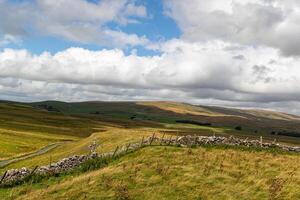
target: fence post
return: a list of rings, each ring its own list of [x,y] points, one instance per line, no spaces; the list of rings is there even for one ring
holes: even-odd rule
[[[32,176],[34,173],[38,168],[38,166],[36,166],[32,171],[29,176]]]
[[[126,152],[128,152],[128,150],[131,144],[129,143],[126,148]]]
[[[5,178],[8,172],[9,171],[5,171],[5,172],[0,181],[0,185],[2,182]]]
[[[154,139],[155,135],[155,134],[154,132],[150,141],[150,145],[149,143],[150,147]]]
[[[114,157],[119,148],[119,146],[117,146],[112,156],[113,157]]]
[[[144,137],[143,135],[141,142],[140,147],[142,147],[144,142]]]
[[[52,160],[52,156],[50,154],[49,161],[49,166],[51,169]]]
[[[165,135],[165,133],[163,133],[163,135],[161,139],[160,145],[162,145],[163,140]]]
[[[260,136],[260,144],[261,148],[263,144],[263,138],[264,137]]]
[[[168,142],[168,145],[170,145],[172,139],[172,135],[171,135]]]
[[[177,134],[175,143],[177,146],[178,142],[179,136]]]

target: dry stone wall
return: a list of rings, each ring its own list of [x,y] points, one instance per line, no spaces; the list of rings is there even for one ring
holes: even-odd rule
[[[247,147],[264,148],[277,148],[281,149],[285,151],[296,152],[300,152],[300,147],[294,146],[283,145],[275,142],[269,143],[264,143],[261,138],[261,140],[256,140],[240,139],[235,137],[229,136],[231,137],[213,136],[193,136],[187,135],[189,136],[183,136],[174,138],[153,138],[154,142],[160,142],[160,144],[165,145],[172,145],[187,146],[191,146],[196,145],[194,146],[209,145],[218,145],[239,146]]]
[[[240,146],[247,147],[272,148],[276,148],[291,152],[296,152],[300,153],[300,147],[283,145],[275,142],[271,143],[263,143],[262,140],[255,140],[241,139],[234,137],[210,136],[189,136],[171,137],[167,138],[163,136],[162,138],[157,137],[153,136],[146,139],[142,138],[141,142],[127,145],[121,147],[117,147],[114,152],[109,152],[101,154],[98,154],[94,152],[87,155],[76,155],[71,157],[65,158],[55,163],[51,163],[50,165],[38,167],[34,169],[29,169],[24,167],[20,169],[15,169],[9,170],[3,174],[0,178],[0,185],[6,185],[14,182],[21,181],[25,178],[34,174],[42,175],[57,174],[62,172],[69,171],[79,166],[84,162],[91,159],[102,158],[106,158],[123,155],[130,151],[131,152],[140,148],[144,146],[155,145],[174,145],[184,147],[196,146],[211,145],[217,145]]]

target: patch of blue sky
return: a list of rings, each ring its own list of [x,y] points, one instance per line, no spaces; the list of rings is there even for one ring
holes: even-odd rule
[[[173,38],[180,38],[181,32],[179,28],[173,20],[164,14],[163,9],[163,1],[159,0],[153,0],[149,1],[143,0],[138,0],[135,2],[139,5],[144,5],[147,9],[148,16],[144,18],[131,18],[136,19],[137,23],[132,23],[125,25],[121,25],[115,22],[112,22],[105,25],[112,30],[116,30],[124,32],[128,34],[135,34],[140,37],[145,36],[151,43],[163,42]],[[73,47],[78,47],[85,48],[91,50],[100,50],[104,48],[109,49],[114,48],[91,43],[87,44],[80,43],[67,40],[61,37],[41,35],[34,30],[34,28],[30,28],[30,24],[26,26],[28,35],[22,38],[23,43],[19,44],[9,44],[4,47],[0,48],[0,50],[4,48],[21,48],[26,49],[30,52],[34,54],[39,54],[45,51],[47,51],[53,54],[60,51]],[[136,54],[140,56],[150,56],[159,55],[161,52],[150,50],[143,46],[129,46],[123,49],[126,55],[131,54],[132,50],[136,49]],[[9,0],[15,3],[34,1],[32,0]],[[88,0],[89,2],[98,3],[100,0]]]

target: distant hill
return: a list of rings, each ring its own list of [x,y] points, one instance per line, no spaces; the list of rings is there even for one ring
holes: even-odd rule
[[[192,120],[201,123],[210,123],[214,126],[219,127],[229,127],[234,128],[240,125],[243,129],[254,133],[269,134],[276,132],[300,132],[300,117],[284,113],[272,111],[253,109],[239,109],[208,106],[197,106],[185,103],[169,102],[88,102],[70,103],[53,101],[45,101],[28,104],[38,108],[45,109],[50,107],[49,111],[66,113],[71,114],[78,114],[97,115],[117,119],[141,121],[145,122],[159,123],[175,123],[179,120]]]
[[[12,117],[5,123],[15,123],[19,120],[32,121],[36,121],[37,124],[50,125],[54,126],[53,132],[57,128],[62,127],[67,130],[67,134],[81,136],[92,134],[94,127],[100,127],[104,125],[125,127],[158,127],[162,128],[166,127],[186,134],[188,133],[197,134],[196,127],[204,129],[201,125],[208,125],[213,128],[223,129],[226,133],[235,135],[256,136],[262,136],[287,140],[290,140],[297,143],[300,139],[300,117],[284,113],[272,111],[253,109],[239,109],[209,106],[198,106],[184,103],[160,101],[156,102],[149,101],[141,102],[105,102],[101,101],[81,102],[71,102],[71,103],[56,101],[47,101],[30,103],[4,102],[0,102],[0,110],[2,108],[2,116],[0,113],[0,119]],[[60,133],[66,133],[62,129]],[[76,118],[76,123],[72,120]],[[210,129],[208,133],[212,132]],[[27,128],[33,128],[28,126]]]

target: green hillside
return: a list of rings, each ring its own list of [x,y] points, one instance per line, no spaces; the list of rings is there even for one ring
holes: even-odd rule
[[[300,180],[300,172],[297,167],[299,162],[300,157],[295,154],[276,153],[238,150],[240,149],[206,148],[200,148],[190,149],[174,147],[147,147],[117,160],[105,168],[90,172],[85,173],[75,177],[71,176],[65,176],[54,178],[38,183],[16,187],[13,189],[0,189],[0,193],[7,199],[25,199],[29,200],[38,199],[131,199],[223,199],[288,199],[292,200],[300,198],[300,192],[299,188]]]
[[[267,111],[245,110],[211,107],[195,106],[188,104],[169,102],[87,102],[71,103],[52,101],[30,103],[4,102],[0,102],[0,123],[1,147],[0,160],[3,160],[33,153],[46,146],[56,143],[63,149],[65,145],[71,141],[80,141],[94,133],[101,131],[108,131],[113,132],[117,129],[137,130],[146,129],[149,134],[153,131],[163,132],[174,135],[195,134],[210,135],[208,134],[227,135],[236,135],[241,137],[256,138],[262,135],[267,140],[272,140],[275,138],[282,142],[294,143],[296,144],[300,142],[299,137],[291,137],[269,134],[275,130],[286,130],[293,131],[298,129],[300,122],[298,117],[286,114]],[[210,123],[210,126],[201,126],[192,122],[203,123]],[[235,130],[237,126],[241,126],[242,130]],[[189,123],[177,123],[185,120]]]
[[[276,112],[260,110],[246,110],[216,107],[198,106],[183,103],[167,102],[85,102],[71,103],[52,101],[29,103],[6,102],[2,101],[0,105],[0,173],[13,168],[42,166],[69,156],[88,153],[88,145],[97,140],[101,144],[97,151],[102,152],[113,151],[117,146],[140,141],[142,137],[147,137],[154,133],[158,136],[171,137],[175,135],[233,135],[244,138],[251,138],[258,139],[261,135],[265,141],[271,141],[275,139],[279,142],[300,145],[300,137],[275,134],[270,132],[288,131],[293,133],[300,129],[300,122],[297,116]],[[227,199],[237,187],[241,190],[245,197],[269,198],[272,181],[284,181],[283,185],[278,194],[287,199],[299,198],[299,192],[296,186],[299,182],[299,171],[295,167],[299,161],[299,156],[295,154],[244,151],[237,149],[204,148],[192,149],[192,154],[187,154],[188,149],[180,148],[174,148],[151,147],[121,158],[104,169],[74,177],[62,177],[46,180],[42,183],[25,185],[13,188],[0,189],[0,195],[5,199],[39,199],[41,194],[44,199],[72,197],[88,198],[92,199],[96,196],[106,196],[113,200],[120,195],[128,195],[137,199],[172,199],[177,195],[183,194],[182,198],[196,199],[199,195],[203,199],[213,199],[212,193],[218,193],[217,199]],[[129,168],[138,170],[135,178],[131,180]],[[89,185],[88,191],[76,183],[82,181]],[[101,184],[113,177],[112,185],[108,186]],[[184,180],[182,184],[176,185],[179,180]],[[242,199],[240,195],[232,199]],[[230,159],[223,160],[229,156],[234,156]],[[225,167],[220,172],[220,166]],[[154,196],[152,191],[158,191]],[[209,188],[206,191],[200,188]]]
[[[298,137],[287,137],[284,135],[271,135],[272,132],[297,132],[300,128],[300,117],[282,113],[263,110],[245,110],[219,107],[197,106],[183,103],[167,102],[88,102],[70,103],[50,101],[29,104],[37,108],[43,109],[50,107],[59,113],[69,114],[68,115],[85,117],[94,120],[107,121],[127,127],[170,127],[174,126],[178,132],[197,134],[193,129],[188,129],[195,126],[187,126],[177,122],[181,120],[189,120],[204,123],[210,123],[212,128],[223,129],[223,132],[241,136],[252,137],[263,136],[270,139],[280,139],[284,141],[295,143],[300,142],[300,132]],[[242,131],[236,132],[234,129],[238,126],[242,127]],[[208,127],[201,126],[197,126],[200,131]]]

